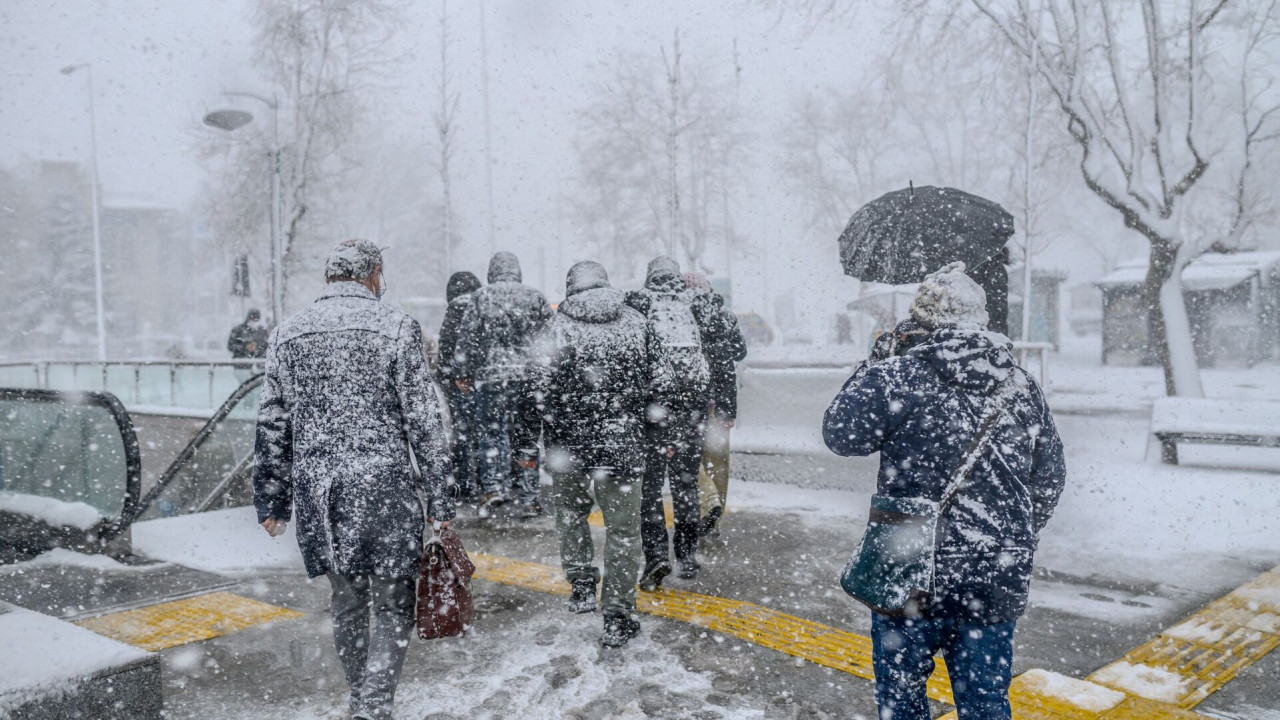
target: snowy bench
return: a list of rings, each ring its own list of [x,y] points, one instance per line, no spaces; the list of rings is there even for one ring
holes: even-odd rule
[[[1167,463],[1178,464],[1177,443],[1211,444],[1262,447],[1280,447],[1280,402],[1167,397],[1154,401],[1152,411],[1151,432],[1159,441],[1162,447],[1162,460]]]

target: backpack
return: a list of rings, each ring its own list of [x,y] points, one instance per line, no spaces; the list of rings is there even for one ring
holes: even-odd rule
[[[653,366],[652,370],[653,388],[660,397],[681,394],[701,394],[710,382],[710,370],[702,345],[700,329],[689,303],[682,296],[666,293],[654,293],[648,311],[648,321],[652,336]]]

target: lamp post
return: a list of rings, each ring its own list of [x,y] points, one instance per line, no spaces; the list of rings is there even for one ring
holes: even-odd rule
[[[61,70],[62,75],[70,75],[82,68],[86,70],[88,85],[88,104],[90,124],[91,152],[91,198],[95,292],[96,325],[97,335],[97,355],[99,361],[106,361],[105,321],[99,211],[98,187],[99,183],[96,138],[95,106],[93,89],[92,68],[90,62],[65,66]]]
[[[283,317],[282,289],[283,285],[279,214],[281,195],[280,147],[278,137],[278,100],[274,95],[270,98],[254,93],[242,91],[227,91],[222,94],[231,97],[246,97],[262,103],[272,110],[272,141],[269,155],[271,164],[270,244],[271,292],[272,307],[271,312],[272,325],[277,326]],[[230,132],[253,122],[253,115],[245,111],[233,109],[222,109],[208,112],[203,119],[205,125]]]

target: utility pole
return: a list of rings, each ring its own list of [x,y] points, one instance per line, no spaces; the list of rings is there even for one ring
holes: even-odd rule
[[[1037,101],[1038,43],[1039,32],[1032,33],[1029,18],[1027,28],[1031,59],[1031,67],[1028,76],[1028,98],[1024,155],[1024,209],[1023,232],[1024,237],[1023,258],[1021,338],[1022,342],[1031,342],[1030,334],[1032,307],[1032,218],[1032,176],[1034,168],[1033,151],[1033,135],[1035,128],[1035,114]]]
[[[490,97],[489,64],[487,37],[487,14],[484,0],[480,0],[480,17],[482,69],[483,114],[485,138],[485,171],[489,249],[491,254],[497,251],[496,230],[492,169],[493,162],[492,151],[492,135]]]
[[[69,75],[81,68],[86,69],[88,89],[88,102],[91,144],[91,206],[94,271],[97,344],[97,359],[105,363],[106,357],[104,295],[100,230],[100,220],[99,181],[96,133],[95,105],[92,66],[89,62],[65,67],[60,71],[65,75]]]

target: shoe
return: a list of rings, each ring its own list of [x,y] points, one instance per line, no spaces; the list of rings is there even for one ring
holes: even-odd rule
[[[481,518],[486,518],[491,517],[493,511],[506,503],[506,498],[499,493],[488,493],[483,496],[478,513]]]
[[[543,513],[543,509],[539,501],[535,501],[521,506],[518,517],[523,520],[529,520],[539,518]]]
[[[714,506],[708,512],[699,522],[698,537],[711,537],[718,534],[718,523],[723,513],[723,508],[720,506]]]
[[[601,644],[606,647],[617,648],[626,645],[629,640],[637,636],[640,630],[640,623],[629,615],[621,614],[611,614],[604,617],[604,631],[601,637]]]
[[[597,609],[596,598],[596,582],[588,579],[574,581],[572,585],[572,593],[568,603],[570,611],[576,614],[594,613]]]
[[[670,562],[665,559],[659,560],[647,563],[638,584],[641,590],[652,591],[660,587],[663,579],[671,573],[672,569]]]
[[[678,577],[682,579],[695,579],[700,569],[700,564],[695,557],[689,557],[678,561],[679,565]]]

